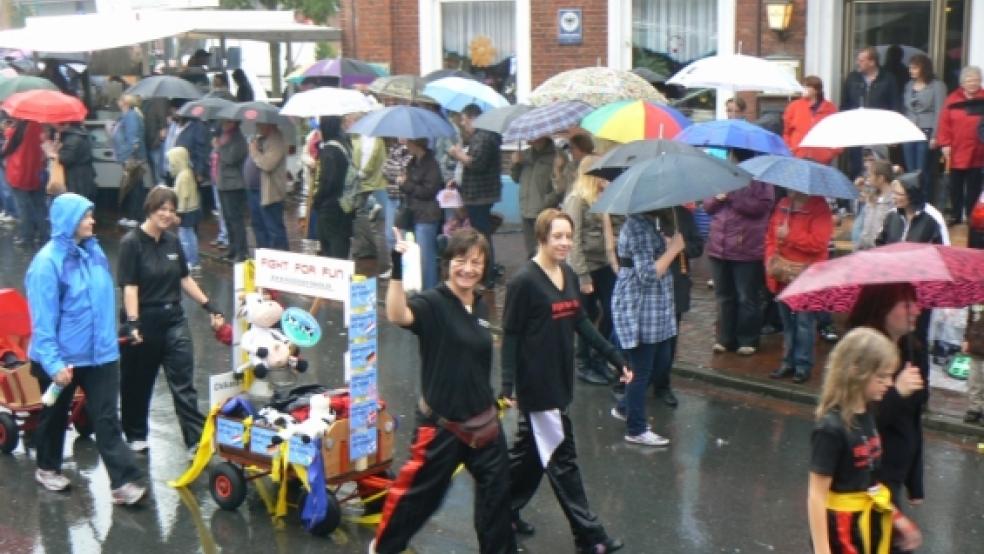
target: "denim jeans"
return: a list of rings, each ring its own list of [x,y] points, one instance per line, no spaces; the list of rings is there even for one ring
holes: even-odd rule
[[[814,346],[816,334],[816,316],[814,312],[793,311],[784,302],[779,302],[779,308],[783,323],[783,334],[784,340],[782,365],[787,368],[791,368],[798,374],[810,375],[814,362]]]
[[[422,287],[425,290],[435,287],[438,283],[437,246],[437,236],[439,223],[415,223],[414,228],[415,239],[420,248],[421,260]]]
[[[396,212],[400,206],[400,200],[391,198],[386,194],[386,200],[383,205],[384,207],[385,227],[384,232],[386,239],[388,249],[392,250],[395,245],[396,238],[393,234],[392,229],[395,224],[395,216]]]
[[[718,309],[717,342],[729,349],[747,346],[758,347],[762,321],[762,309],[759,292],[764,282],[764,264],[760,261],[739,261],[725,260],[711,257],[712,275],[714,282],[714,290]]]
[[[486,273],[491,276],[495,263],[495,255],[492,237],[492,221],[491,214],[492,204],[483,204],[479,205],[465,205],[471,226],[480,233],[485,236],[489,244],[490,258],[487,262],[486,267]]]
[[[930,179],[931,169],[930,152],[927,141],[902,143],[902,148],[906,172],[920,171],[920,185],[925,197],[928,202],[932,202],[933,198]]]
[[[11,216],[17,217],[17,209],[15,200],[13,194],[12,189],[6,180],[5,175],[5,171],[2,165],[0,165],[0,210]]]
[[[264,206],[260,206],[260,191],[249,189],[247,192],[251,223],[257,248],[273,248],[285,250],[289,250],[286,230],[283,219],[283,203],[279,202]]]
[[[47,210],[45,200],[45,193],[43,189],[32,191],[26,191],[16,188],[12,189],[19,216],[18,225],[18,234],[20,239],[26,242],[34,241],[40,243],[47,240]]]
[[[196,226],[187,227],[183,226],[178,226],[178,237],[185,255],[186,261],[189,266],[200,266],[198,238]]]
[[[165,180],[166,169],[164,165],[164,158],[163,143],[161,145],[155,148],[148,148],[148,160],[153,181],[152,186],[158,184],[165,183],[166,179]]]
[[[624,397],[618,403],[618,410],[626,415],[627,422],[626,435],[633,436],[641,434],[648,429],[646,414],[646,392],[652,380],[660,381],[665,380],[665,374],[669,372],[672,361],[672,347],[671,340],[666,340],[653,344],[639,343],[637,347],[625,350],[634,374],[633,380],[626,385]]]
[[[227,228],[224,216],[222,210],[222,206],[219,192],[216,186],[211,187],[214,199],[215,207],[219,212],[219,216],[217,217],[219,226],[219,232],[216,241],[227,245],[229,241]],[[209,214],[203,214],[203,216],[207,216]]]

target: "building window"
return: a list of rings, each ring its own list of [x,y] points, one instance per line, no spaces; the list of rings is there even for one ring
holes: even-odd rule
[[[717,0],[632,0],[632,67],[644,67],[668,78],[693,61],[716,53],[718,44]],[[658,86],[667,98],[678,101],[677,106],[700,119],[712,117],[716,96],[715,91],[709,90],[687,97],[686,92],[675,87]]]
[[[516,2],[512,0],[473,0],[469,1],[441,1],[441,7],[443,64],[445,68],[460,69],[472,73],[500,92],[509,93],[515,89],[513,62],[516,51],[515,31],[516,27]]]

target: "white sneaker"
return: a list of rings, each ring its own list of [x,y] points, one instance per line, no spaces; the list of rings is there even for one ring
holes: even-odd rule
[[[129,442],[128,445],[131,450],[137,452],[145,452],[149,450],[149,445],[147,441],[143,440],[135,440]]]
[[[381,279],[390,279],[392,274],[392,270],[386,270],[388,271],[382,273],[377,276]]]
[[[10,215],[5,212],[0,212],[0,223],[5,224],[7,224],[15,222],[17,220],[12,216]]]
[[[611,416],[615,418],[622,421],[627,421],[626,415],[620,412],[617,407],[613,407],[610,412]]]
[[[625,435],[624,437],[625,441],[630,443],[648,446],[665,446],[669,444],[670,440],[655,433],[648,429],[645,431],[637,435]]]
[[[57,492],[67,489],[71,483],[69,479],[63,475],[53,470],[47,470],[37,469],[35,473],[35,480],[48,490]]]
[[[743,356],[749,356],[755,354],[757,350],[755,347],[747,346],[742,346],[737,349],[736,353]]]
[[[114,504],[123,505],[133,505],[140,501],[146,493],[146,488],[139,485],[133,482],[129,482],[116,489],[112,489],[112,500]]]

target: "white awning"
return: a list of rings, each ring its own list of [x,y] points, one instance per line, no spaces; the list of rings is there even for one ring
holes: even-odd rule
[[[340,29],[295,22],[292,11],[232,10],[146,10],[140,11],[28,18],[24,28],[0,31],[0,48],[10,48],[57,53],[87,52],[129,46],[172,36],[186,36],[192,38],[220,38],[253,40],[275,42],[303,42],[340,40]]]

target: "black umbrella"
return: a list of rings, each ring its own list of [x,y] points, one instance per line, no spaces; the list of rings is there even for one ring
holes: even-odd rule
[[[163,97],[174,99],[200,99],[203,95],[201,90],[190,82],[178,77],[163,75],[146,77],[127,90],[125,94],[138,96],[142,98]]]
[[[288,117],[281,115],[277,107],[264,102],[253,101],[233,104],[220,110],[215,114],[214,119],[236,120],[243,123],[242,131],[248,134],[254,132],[255,124],[269,124],[278,126],[285,137],[292,144],[295,140],[296,128]]]
[[[618,146],[608,152],[593,164],[586,173],[611,181],[615,179],[631,166],[645,160],[654,158],[665,153],[702,153],[699,149],[684,143],[671,140],[658,139],[635,140]]]
[[[742,188],[751,181],[751,175],[746,171],[728,162],[698,151],[691,153],[665,153],[633,165],[609,185],[591,208],[591,213],[607,213],[623,215],[637,214],[680,205]]]
[[[533,110],[533,107],[523,104],[517,104],[499,108],[495,108],[482,114],[474,120],[473,124],[474,128],[487,130],[501,135],[515,119],[528,112]]]
[[[478,80],[475,76],[465,71],[452,69],[442,69],[431,72],[424,76],[422,78],[425,83],[429,83],[447,77],[459,77],[467,79]]]
[[[212,120],[217,119],[217,114],[224,109],[236,106],[235,102],[216,97],[207,97],[202,99],[185,103],[177,112],[178,116],[203,120]]]

